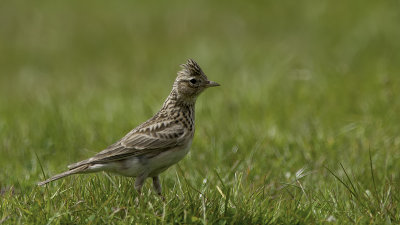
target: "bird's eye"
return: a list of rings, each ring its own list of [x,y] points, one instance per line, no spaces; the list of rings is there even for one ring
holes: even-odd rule
[[[197,80],[196,79],[192,79],[191,78],[190,83],[195,84],[197,83]]]

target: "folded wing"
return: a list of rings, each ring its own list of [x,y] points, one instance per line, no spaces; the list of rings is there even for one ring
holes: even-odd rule
[[[185,136],[185,132],[187,132],[181,124],[174,121],[165,121],[151,124],[145,124],[130,132],[118,142],[110,146],[89,159],[68,166],[69,170],[85,164],[94,164],[111,162],[125,159],[126,158],[134,156],[146,155],[150,157],[154,156],[171,148],[178,146],[181,141]]]

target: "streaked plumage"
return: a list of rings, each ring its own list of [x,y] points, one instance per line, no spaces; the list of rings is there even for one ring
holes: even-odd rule
[[[63,173],[54,176],[37,184],[42,185],[47,183],[70,175],[82,173],[89,173],[101,171],[111,172],[131,177],[136,177],[135,188],[139,193],[144,182],[147,177],[152,177],[154,186],[158,194],[161,194],[161,188],[158,175],[172,165],[178,162],[186,155],[190,148],[194,134],[195,128],[195,102],[198,95],[206,88],[220,85],[209,80],[196,62],[190,59],[185,64],[181,65],[183,70],[179,71],[171,92],[164,103],[160,111],[151,118],[131,131],[121,139],[89,159],[72,164],[68,166],[69,170]]]

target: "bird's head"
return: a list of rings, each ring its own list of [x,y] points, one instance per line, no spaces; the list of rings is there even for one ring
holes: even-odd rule
[[[209,80],[200,67],[194,60],[188,58],[187,63],[181,65],[182,69],[178,73],[178,75],[174,83],[174,88],[179,98],[188,101],[195,101],[198,95],[207,88],[211,87],[220,86],[218,83]]]

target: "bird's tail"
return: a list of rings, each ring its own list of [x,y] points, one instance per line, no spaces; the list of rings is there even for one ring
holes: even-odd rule
[[[65,177],[68,176],[75,174],[84,172],[88,167],[88,165],[82,165],[82,166],[74,168],[75,169],[69,170],[67,171],[56,175],[44,181],[37,183],[40,187],[41,186],[48,183]]]

